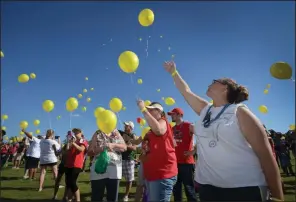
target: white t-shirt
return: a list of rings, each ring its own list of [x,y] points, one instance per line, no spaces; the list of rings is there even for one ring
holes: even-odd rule
[[[28,149],[27,148],[26,156],[28,156],[36,158],[40,158],[40,142],[41,140],[35,137],[31,137],[33,138],[28,138],[30,142],[30,145]]]
[[[246,140],[239,127],[236,114],[238,106],[247,107],[244,105],[239,105],[231,104],[224,112],[217,121],[213,122],[207,129],[203,125],[203,120],[210,106],[211,105],[206,106],[201,112],[200,119],[196,124],[195,128],[195,132],[197,139],[197,152],[198,158],[196,165],[195,181],[201,184],[207,184],[218,187],[225,188],[231,188],[253,186],[266,186],[266,181],[258,158],[250,145]],[[224,108],[222,107],[215,107],[213,106],[210,111],[211,113],[211,120],[215,118],[219,112]]]
[[[57,161],[57,156],[55,154],[53,147],[53,145],[55,145],[57,150],[61,149],[60,148],[60,144],[55,140],[49,139],[42,139],[40,143],[41,154],[40,158],[40,162],[41,166],[43,164],[56,163]]]

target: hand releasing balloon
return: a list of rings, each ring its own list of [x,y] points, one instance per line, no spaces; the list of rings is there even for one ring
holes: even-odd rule
[[[117,122],[117,118],[115,114],[112,111],[108,110],[104,110],[100,115],[101,117],[97,119],[97,124],[99,129],[106,134],[108,134],[112,132],[112,131],[116,129]]]
[[[171,74],[176,71],[176,63],[175,65],[174,61],[166,61],[163,66],[164,66],[165,70],[169,73]]]
[[[142,100],[137,100],[137,104],[140,110],[143,110],[145,107],[145,102]]]
[[[139,60],[137,55],[133,52],[129,51],[124,51],[126,52],[121,53],[118,59],[118,63],[120,68],[126,73],[132,73],[136,71],[139,65]]]
[[[18,78],[18,82],[20,83],[24,83],[28,82],[30,78],[29,77],[27,74],[21,74]]]
[[[122,108],[123,105],[121,100],[118,98],[112,98],[110,102],[109,103],[110,109],[115,112],[119,112]]]
[[[44,111],[49,112],[51,112],[54,108],[54,102],[50,100],[46,100],[44,101],[42,106]]]
[[[138,20],[141,25],[145,27],[147,27],[153,24],[154,20],[154,14],[152,10],[148,9],[145,9],[143,10],[139,13]]]
[[[72,97],[70,97],[66,102],[66,107],[67,111],[72,112],[77,109],[77,108],[79,104],[78,105],[78,100],[76,98]]]
[[[40,124],[40,120],[36,120],[38,119],[34,120],[33,124],[36,126],[38,126]]]

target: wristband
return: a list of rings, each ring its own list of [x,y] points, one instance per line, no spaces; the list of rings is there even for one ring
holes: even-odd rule
[[[173,72],[172,72],[171,76],[173,77],[179,72],[176,70]]]
[[[148,110],[147,109],[145,106],[141,111],[142,113]]]

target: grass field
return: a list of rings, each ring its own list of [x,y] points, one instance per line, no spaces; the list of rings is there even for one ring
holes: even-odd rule
[[[18,170],[12,170],[10,165],[2,170],[1,175],[1,202],[6,201],[30,201],[34,202],[39,201],[52,201],[51,199],[53,196],[53,188],[54,182],[52,179],[52,175],[50,171],[47,172],[44,188],[43,192],[37,192],[39,185],[39,181],[37,180],[29,181],[31,180],[23,180],[22,178],[24,171],[22,168]],[[89,178],[89,173],[85,172],[80,174],[78,182],[81,193],[81,201],[90,201],[90,191],[91,193]],[[295,187],[295,177],[283,177],[286,191],[285,196],[285,201],[296,201],[296,196]],[[123,201],[122,200],[125,190],[125,183],[123,179],[120,184],[119,201]],[[134,184],[130,195],[130,201],[133,201],[135,193],[135,188],[136,184]],[[61,199],[65,188],[60,188],[58,195],[58,199]],[[186,201],[185,194],[184,192],[183,195],[184,201]],[[293,159],[293,164],[295,168],[295,162]],[[62,185],[64,185],[64,181],[62,181]],[[37,177],[38,179],[39,174],[38,172]]]

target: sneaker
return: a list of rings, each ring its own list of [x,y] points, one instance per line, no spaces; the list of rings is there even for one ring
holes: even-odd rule
[[[23,176],[23,179],[28,179],[30,177],[28,176]]]
[[[38,192],[40,192],[44,189],[41,188],[39,188]]]
[[[126,201],[130,201],[129,200],[128,196],[124,196],[123,201],[128,202]]]
[[[64,188],[64,186],[63,185],[59,185],[59,188]]]

